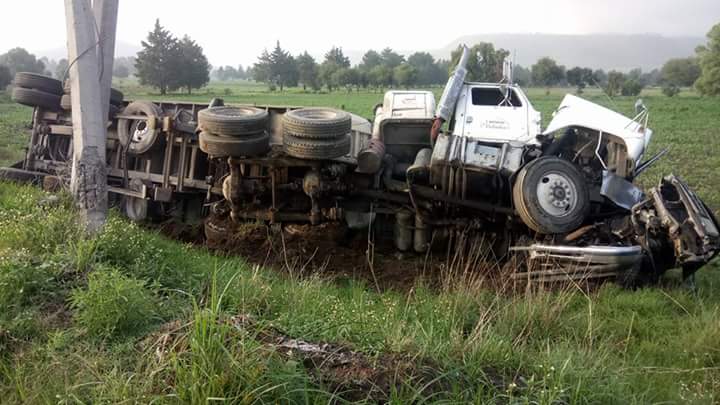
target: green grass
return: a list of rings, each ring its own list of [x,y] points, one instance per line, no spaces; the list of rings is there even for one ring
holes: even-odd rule
[[[125,221],[114,212],[104,232],[96,238],[82,238],[70,200],[64,195],[56,205],[39,204],[47,195],[36,188],[0,183],[0,397],[3,403],[115,403],[119,402],[204,403],[213,400],[243,403],[324,403],[340,399],[331,387],[315,380],[301,362],[267,348],[254,333],[244,333],[228,325],[228,317],[249,314],[260,325],[300,339],[344,343],[375,358],[394,351],[431,362],[442,390],[433,390],[418,381],[402,381],[388,394],[391,402],[619,403],[717,403],[720,399],[720,282],[716,263],[699,272],[697,296],[680,287],[674,273],[662,287],[627,292],[609,284],[589,295],[575,289],[542,293],[499,294],[477,285],[449,279],[439,288],[428,288],[421,280],[411,290],[378,292],[356,280],[330,281],[317,277],[295,278],[249,265],[240,257],[219,257],[203,249],[179,243]],[[719,181],[714,175],[720,123],[720,102],[687,94],[674,100],[651,94],[646,97],[656,135],[654,150],[666,145],[673,147],[670,156],[642,180],[650,184],[661,174],[672,170],[688,179],[712,207],[720,208]],[[365,116],[382,94],[305,94],[295,90],[275,95],[258,88],[236,91],[227,101],[284,104],[342,105]],[[0,102],[0,137],[20,147],[7,153],[15,159],[26,138],[15,132],[28,119],[28,110]],[[555,88],[546,96],[544,90],[532,90],[529,94],[546,119],[563,95]],[[506,384],[500,388],[488,383],[488,370],[502,377]],[[635,100],[620,98],[615,103],[628,114]],[[590,93],[589,99],[607,103],[603,96]],[[149,92],[127,88],[130,97]],[[199,94],[191,98],[206,101],[210,94]]]
[[[27,132],[32,120],[32,109],[12,102],[7,94],[0,90],[0,166],[4,166],[13,163],[23,157],[24,150],[27,146],[27,136],[22,136]]]

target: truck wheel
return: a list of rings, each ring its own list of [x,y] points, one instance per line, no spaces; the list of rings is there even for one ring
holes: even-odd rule
[[[12,99],[17,103],[32,107],[39,107],[54,111],[60,110],[60,96],[39,90],[19,87],[14,87],[12,94]]]
[[[577,229],[585,220],[589,212],[590,204],[588,188],[582,175],[570,162],[554,157],[542,157],[525,166],[520,172],[516,180],[513,190],[513,202],[523,222],[530,228],[542,234],[549,234],[566,233]]]
[[[268,152],[270,148],[270,136],[266,131],[259,134],[249,135],[242,138],[234,138],[215,135],[205,132],[201,132],[199,139],[199,146],[202,151],[213,157],[254,157],[262,155]]]
[[[151,102],[143,101],[137,101],[128,105],[123,111],[123,115],[134,116],[144,116],[148,118],[144,119],[132,120],[122,118],[118,120],[117,129],[118,136],[121,144],[128,147],[128,152],[137,155],[143,154],[147,152],[155,146],[161,145],[164,140],[160,135],[160,128],[157,128],[159,118],[162,114],[161,108]]]
[[[199,126],[201,130],[217,135],[231,137],[239,137],[263,133],[266,129],[269,116],[267,111],[253,107],[240,107],[222,106],[220,107],[214,107],[202,110],[198,114]]]
[[[346,134],[336,139],[315,139],[313,140],[300,138],[290,135],[285,134],[283,138],[284,148],[285,152],[290,156],[302,159],[311,159],[316,160],[333,159],[347,155],[350,151],[351,141],[350,135]]]
[[[290,111],[284,114],[283,119],[283,133],[285,136],[289,135],[301,139],[334,139],[339,138],[351,132],[352,122],[350,114],[343,111],[326,108],[304,108]]]
[[[63,94],[63,86],[61,81],[46,76],[33,73],[24,72],[20,72],[15,75],[14,83],[16,87],[19,87],[38,90],[47,93],[60,96]]]

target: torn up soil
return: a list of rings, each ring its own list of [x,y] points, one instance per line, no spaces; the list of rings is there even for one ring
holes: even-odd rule
[[[333,343],[313,342],[292,338],[273,326],[260,325],[249,315],[239,315],[219,320],[239,336],[251,336],[267,351],[288,360],[293,360],[303,365],[313,382],[327,389],[346,401],[367,401],[383,403],[389,400],[390,393],[405,388],[422,387],[424,396],[430,396],[437,392],[446,392],[454,386],[478,385],[483,384],[501,391],[506,390],[509,384],[522,384],[522,377],[506,378],[493,369],[485,369],[482,381],[473,380],[468,376],[445,372],[435,363],[429,360],[404,353],[386,353],[371,355],[353,350],[351,347]],[[140,342],[141,349],[148,353],[152,353],[160,363],[170,351],[187,351],[189,346],[186,341],[191,324],[183,324],[179,321],[173,321],[163,326],[159,331]],[[227,339],[233,339],[232,333]]]
[[[448,248],[432,250],[425,254],[407,253],[398,252],[391,240],[376,240],[365,232],[350,232],[340,224],[326,223],[315,226],[309,225],[291,225],[272,227],[261,224],[235,224],[230,221],[210,218],[205,226],[205,245],[211,249],[227,254],[240,256],[252,263],[274,268],[295,275],[319,275],[333,279],[361,279],[380,290],[390,289],[409,290],[420,279],[434,286],[449,276],[470,276],[474,278],[491,278],[501,273],[501,267],[489,245],[492,241],[482,237],[471,240],[461,240],[460,243],[471,244],[474,253],[467,255],[451,254]],[[458,253],[466,249],[455,249]]]

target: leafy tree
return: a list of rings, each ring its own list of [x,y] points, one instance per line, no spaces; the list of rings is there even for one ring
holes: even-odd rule
[[[592,84],[601,87],[606,85],[608,80],[608,76],[603,69],[598,69],[593,72],[592,80]]]
[[[360,87],[365,88],[367,88],[370,83],[369,78],[370,76],[368,71],[359,66],[357,66],[353,69],[356,71],[356,78],[357,80],[358,92]]]
[[[248,80],[254,78],[254,67],[252,66],[250,66],[245,69],[245,74],[244,78]]]
[[[467,80],[471,81],[490,82],[499,82],[503,77],[503,64],[505,59],[510,53],[503,49],[495,49],[493,44],[482,42],[473,46],[470,50],[470,57],[467,65],[468,73]],[[462,54],[462,47],[458,47],[451,55],[451,66],[456,66]]]
[[[663,83],[671,84],[677,86],[681,86],[688,87],[693,85],[697,81],[700,76],[701,72],[700,66],[697,58],[693,57],[687,58],[669,59],[663,66],[661,72],[661,79]]]
[[[583,90],[587,85],[592,83],[593,77],[593,72],[591,69],[587,68],[574,67],[566,72],[566,79],[569,85],[577,87],[578,93],[582,93]]]
[[[447,71],[442,69],[440,66],[430,54],[426,52],[416,52],[408,57],[407,61],[408,65],[414,68],[417,74],[417,82],[411,84],[427,85],[443,83],[447,80]]]
[[[332,47],[330,51],[325,54],[325,58],[319,69],[319,77],[322,83],[326,85],[331,92],[335,86],[336,88],[336,82],[337,76],[333,76],[337,70],[344,68],[350,68],[350,60],[344,54],[341,48],[336,47]]]
[[[697,49],[698,56],[702,73],[695,85],[698,91],[704,95],[720,95],[720,24],[716,24],[707,35],[708,39],[708,44]]]
[[[451,68],[451,61],[446,59],[441,59],[437,61],[438,68],[442,73],[441,79],[438,81],[443,84],[447,82]]]
[[[149,33],[146,41],[142,41],[142,49],[137,55],[136,63],[137,75],[142,85],[149,85],[159,89],[161,95],[166,95],[168,90],[173,90],[177,89],[177,70],[185,68],[177,64],[179,52],[178,40],[167,30],[160,25],[159,19],[157,19],[153,31]]]
[[[177,73],[174,79],[178,88],[185,88],[190,95],[192,90],[205,86],[210,80],[209,75],[211,67],[206,56],[204,55],[202,47],[186,35],[178,44],[178,51],[179,49],[177,64],[181,68],[177,69]]]
[[[68,72],[69,64],[67,59],[63,58],[58,61],[56,65],[55,70],[54,77],[59,80],[64,80],[67,73]]]
[[[643,73],[640,78],[640,81],[645,87],[650,86],[654,86],[658,84],[661,80],[662,75],[660,69],[653,69],[652,71]]]
[[[418,76],[418,72],[416,68],[411,65],[407,63],[404,63],[394,68],[393,73],[393,79],[395,84],[408,88],[416,83]]]
[[[624,74],[620,72],[616,71],[612,71],[608,73],[607,80],[607,84],[605,88],[606,93],[611,97],[615,96],[621,93],[624,84],[626,79]]]
[[[560,84],[565,77],[565,70],[564,66],[559,66],[556,61],[548,57],[543,57],[536,64],[531,67],[532,80],[534,84],[547,87]]]
[[[309,85],[314,90],[320,89],[319,88],[318,65],[313,57],[306,51],[297,57],[296,60],[298,71],[298,79],[302,86],[305,91]]]
[[[216,69],[212,72],[212,77],[216,80],[222,81],[237,80],[242,80],[247,78],[249,70],[245,70],[241,64],[236,68],[232,66],[226,65],[227,66],[222,66]]]
[[[361,69],[369,71],[373,68],[382,64],[383,60],[382,56],[377,52],[373,50],[368,50],[362,58],[362,62],[360,65]]]
[[[330,51],[325,54],[325,62],[329,62],[341,68],[350,68],[350,62],[349,58],[344,55],[342,48],[338,47],[332,47]]]
[[[0,65],[0,91],[4,90],[11,82],[13,77],[11,73],[10,68],[4,65]]]
[[[271,69],[272,61],[271,55],[269,54],[267,50],[264,50],[262,54],[258,58],[258,62],[255,63],[252,70],[254,80],[258,82],[262,82],[269,83],[271,79],[272,75]]]
[[[638,78],[637,78],[631,76],[626,78],[622,85],[621,90],[621,94],[624,96],[638,96],[641,92],[644,86],[643,85]]]
[[[294,57],[281,48],[279,41],[277,41],[276,46],[273,51],[269,56],[269,69],[270,79],[272,83],[280,87],[280,91],[283,91],[286,86],[296,86],[298,81],[298,69]]]
[[[349,93],[352,89],[352,86],[357,83],[357,74],[356,70],[351,68],[341,67],[333,72],[331,80],[335,87],[346,87]]]
[[[0,56],[0,65],[4,65],[8,67],[13,77],[18,72],[45,73],[45,64],[27,51],[27,50],[18,47],[10,50],[6,53]]]
[[[368,73],[368,80],[370,84],[377,88],[381,88],[392,85],[393,75],[393,70],[383,65],[379,65],[372,68]]]
[[[382,64],[390,69],[393,69],[401,65],[405,60],[404,56],[401,55],[394,51],[390,48],[386,48],[381,52]]]
[[[519,65],[515,65],[513,69],[514,79],[515,83],[521,86],[528,86],[531,81],[531,71],[524,67]]]
[[[211,73],[211,78],[214,80],[224,81],[226,76],[225,69],[222,65],[221,67],[214,69]]]
[[[635,80],[639,81],[641,78],[643,73],[641,68],[636,68],[631,70],[627,73],[626,78],[630,80]]]

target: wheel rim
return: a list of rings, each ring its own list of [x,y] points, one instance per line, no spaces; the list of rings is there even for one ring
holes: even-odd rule
[[[141,120],[139,121],[135,121],[132,127],[134,129],[132,137],[132,142],[135,143],[141,144],[149,132],[149,130],[147,122]]]
[[[578,206],[578,198],[577,187],[568,176],[557,172],[550,172],[541,177],[537,187],[537,196],[540,207],[551,216],[558,217],[563,217],[568,215]]]

